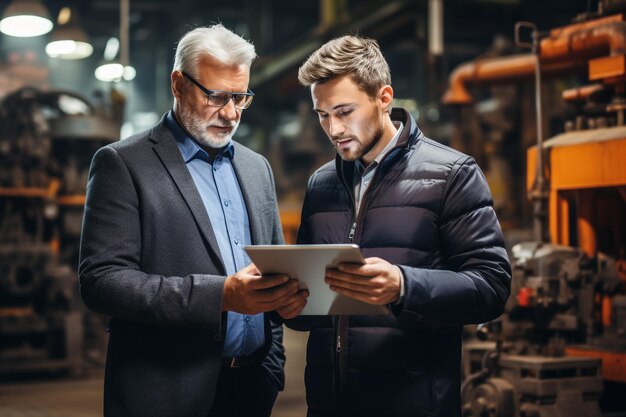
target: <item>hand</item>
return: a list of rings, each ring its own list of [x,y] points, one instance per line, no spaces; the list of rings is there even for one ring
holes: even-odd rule
[[[285,319],[290,319],[298,316],[307,304],[307,299],[309,295],[309,291],[305,289],[297,292],[295,296],[290,299],[293,300],[289,302],[284,306],[276,310],[281,317]]]
[[[395,266],[384,260],[376,257],[365,259],[365,264],[361,265],[352,263],[342,263],[336,268],[326,270],[325,282],[330,285],[330,289],[338,293],[370,304],[383,305],[396,302],[400,294],[400,287],[401,273]]]
[[[251,264],[234,274],[227,277],[224,283],[224,287],[222,307],[222,311],[232,311],[244,314],[256,314],[275,310],[294,303],[298,289],[298,284],[297,280],[292,280],[286,275],[280,275],[262,276],[254,264]]]

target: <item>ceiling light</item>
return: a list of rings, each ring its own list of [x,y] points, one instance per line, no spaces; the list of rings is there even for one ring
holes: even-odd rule
[[[131,66],[127,65],[125,66],[119,63],[107,63],[98,67],[95,71],[95,76],[98,80],[106,82],[116,82],[124,80],[129,81],[135,78],[136,74],[136,70]]]
[[[88,41],[88,37],[85,31],[80,27],[77,16],[67,7],[63,7],[60,12],[57,21],[58,25],[51,34],[51,40],[45,48],[46,53],[51,57],[65,59],[82,59],[90,56],[93,51],[93,47]]]
[[[48,44],[45,49],[46,53],[51,57],[65,59],[82,59],[90,56],[94,50],[90,43],[71,40],[60,40],[58,41],[53,41]]]
[[[33,37],[42,35],[47,33],[53,28],[53,24],[45,7],[39,0],[14,0],[8,5],[3,14],[3,18],[0,22],[0,31],[5,34],[17,37]]]
[[[118,38],[114,37],[110,37],[107,41],[103,55],[105,60],[110,61],[111,61],[117,56],[119,49],[119,42]]]
[[[105,49],[105,59],[112,59],[119,48],[120,56],[118,62],[108,62],[98,67],[95,71],[95,77],[102,81],[108,82],[129,81],[135,78],[136,74],[136,70],[132,66],[128,65],[129,61],[128,57],[129,5],[130,0],[120,0],[120,37],[119,41],[115,38],[110,38]]]

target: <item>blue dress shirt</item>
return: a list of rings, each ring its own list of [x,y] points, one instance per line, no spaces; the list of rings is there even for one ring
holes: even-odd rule
[[[183,158],[196,186],[204,204],[216,238],[227,275],[231,275],[251,262],[243,247],[252,243],[247,209],[232,162],[234,147],[230,141],[213,159],[181,128],[171,110],[166,117],[166,126],[172,131]],[[226,334],[223,357],[249,356],[264,345],[265,339],[263,314],[247,315],[228,311]]]

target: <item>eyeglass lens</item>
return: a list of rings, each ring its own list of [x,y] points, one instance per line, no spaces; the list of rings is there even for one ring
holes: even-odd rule
[[[252,96],[242,95],[238,94],[216,93],[212,93],[206,96],[207,102],[209,106],[221,107],[226,105],[228,101],[232,99],[234,103],[235,107],[242,109],[247,108],[252,100]]]

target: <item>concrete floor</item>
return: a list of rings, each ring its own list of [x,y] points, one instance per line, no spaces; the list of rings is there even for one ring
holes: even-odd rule
[[[103,371],[99,369],[89,371],[88,377],[81,379],[55,379],[45,378],[0,382],[0,416],[5,417],[97,417],[102,416]],[[289,417],[301,417],[306,414],[305,395],[303,380],[305,359],[305,349],[308,333],[295,332],[285,329],[285,337],[284,342],[287,356],[286,371],[286,389],[280,393],[274,408],[272,416]]]

